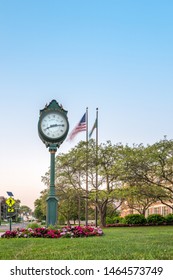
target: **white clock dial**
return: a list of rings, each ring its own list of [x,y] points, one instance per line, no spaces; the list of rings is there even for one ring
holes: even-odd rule
[[[46,115],[43,118],[41,122],[41,129],[44,135],[48,137],[49,138],[53,139],[57,139],[63,136],[65,133],[67,129],[67,122],[64,116],[62,115],[54,112],[54,113],[51,112]]]

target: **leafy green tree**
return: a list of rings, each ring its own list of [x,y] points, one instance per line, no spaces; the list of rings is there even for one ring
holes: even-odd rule
[[[40,221],[45,220],[46,218],[46,204],[47,190],[43,190],[45,191],[41,192],[41,194],[40,198],[36,199],[34,203],[35,208],[34,211],[34,215],[36,218],[37,219]]]
[[[124,186],[123,191],[124,201],[125,199],[126,204],[130,209],[135,210],[140,214],[145,216],[147,210],[153,203],[157,201],[157,200],[158,199],[153,196],[148,196],[148,192],[147,188],[150,188],[150,195],[152,191],[151,188],[153,187],[145,185],[143,186]],[[153,194],[155,193],[154,186],[153,188]]]
[[[59,201],[59,211],[65,215],[68,223],[70,217],[68,213],[72,213],[73,212],[71,208],[69,209],[69,205],[72,207],[74,199],[69,198],[74,194],[78,201],[88,200],[87,208],[92,209],[96,206],[98,207],[101,225],[104,226],[106,222],[106,216],[107,206],[110,202],[115,204],[117,194],[114,190],[119,188],[120,182],[118,182],[118,172],[112,172],[112,168],[115,164],[116,155],[117,149],[109,142],[98,146],[98,154],[96,154],[96,146],[94,140],[90,140],[87,146],[83,140],[66,154],[61,154],[56,157],[56,190]],[[43,182],[47,185],[49,185],[49,171],[43,178]],[[96,167],[98,174],[97,187],[96,185]],[[86,183],[88,183],[88,191],[86,188]]]
[[[81,195],[79,191],[77,191],[72,188],[66,188],[60,196],[59,194],[60,199],[59,200],[59,205],[58,210],[59,208],[58,215],[59,215],[63,216],[67,222],[68,225],[70,225],[70,220],[73,220],[74,225],[75,224],[77,219],[79,221],[79,225],[82,218],[83,220],[84,214],[84,200],[81,199]]]
[[[139,145],[135,145],[131,148],[127,146],[125,147],[124,152],[123,162],[124,175],[122,179],[127,184],[131,186],[135,186],[139,197],[150,198],[150,201],[159,201],[173,209],[173,207],[168,204],[173,202],[173,153],[173,141],[164,139],[152,145],[145,147],[141,144]]]
[[[20,212],[22,213],[26,213],[31,214],[32,212],[31,208],[26,205],[21,205],[20,208]]]
[[[85,190],[83,188],[86,179],[85,170],[86,167],[83,162],[84,160],[83,152],[84,146],[82,142],[78,147],[73,148],[69,153],[65,154],[59,154],[56,158],[56,173],[55,180],[56,194],[59,201],[58,206],[58,210],[59,214],[65,218],[68,224],[70,223],[70,219],[74,220],[78,219],[80,224],[80,219],[83,218],[83,209],[84,199],[86,196]],[[42,177],[42,181],[49,187],[49,173],[48,171],[44,177]]]
[[[120,176],[121,172],[120,161],[119,155],[122,148],[122,144],[112,145],[110,141],[108,141],[104,144],[100,144],[98,147],[97,168],[98,172],[98,181],[97,190],[95,185],[91,182],[90,182],[92,189],[90,195],[90,197],[97,207],[99,212],[100,223],[101,227],[106,225],[106,220],[107,210],[110,204],[111,204],[115,211],[118,209],[122,202],[122,199],[120,195],[121,191],[121,185]],[[94,193],[97,198],[94,202]],[[90,170],[92,177],[93,169]],[[92,167],[95,168],[95,166]]]

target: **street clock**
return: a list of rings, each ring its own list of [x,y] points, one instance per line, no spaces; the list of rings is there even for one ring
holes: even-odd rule
[[[47,226],[53,225],[53,226],[57,224],[58,212],[58,199],[56,195],[55,188],[55,154],[58,148],[63,142],[67,136],[69,129],[69,124],[67,116],[67,112],[62,106],[58,104],[56,100],[52,100],[49,105],[46,105],[44,109],[40,110],[40,114],[38,124],[38,130],[39,136],[45,145],[50,148],[49,149],[51,162],[50,160],[50,187],[48,196],[46,200],[47,204],[47,212],[46,216]]]

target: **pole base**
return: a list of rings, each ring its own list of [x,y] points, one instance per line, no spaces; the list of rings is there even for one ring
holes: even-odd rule
[[[58,209],[58,199],[54,196],[49,196],[46,201],[47,201],[47,214],[46,218],[47,226],[53,225],[53,226],[57,225]]]

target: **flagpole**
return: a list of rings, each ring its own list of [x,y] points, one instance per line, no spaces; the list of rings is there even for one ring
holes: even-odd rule
[[[96,108],[96,198],[95,213],[95,225],[97,228],[98,224],[98,210],[97,206],[98,200],[98,108]]]
[[[87,227],[88,225],[88,106],[86,109],[86,193],[85,208],[85,223]]]

